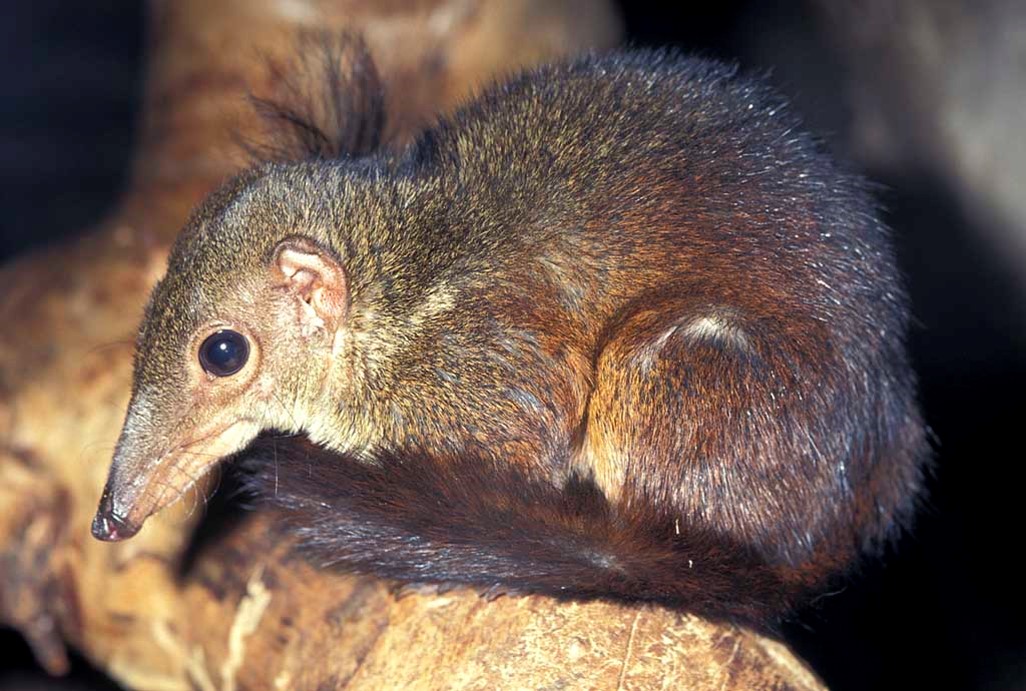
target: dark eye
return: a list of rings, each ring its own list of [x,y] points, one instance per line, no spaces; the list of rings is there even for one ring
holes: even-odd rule
[[[206,338],[200,347],[199,352],[200,363],[205,371],[213,375],[220,377],[230,376],[238,372],[246,364],[249,353],[249,346],[245,337],[233,330],[220,330]]]

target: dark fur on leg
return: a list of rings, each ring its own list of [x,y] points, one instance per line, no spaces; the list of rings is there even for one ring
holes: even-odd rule
[[[606,598],[663,603],[705,616],[766,628],[793,604],[795,592],[778,572],[746,548],[707,531],[694,530],[672,516],[658,513],[649,502],[634,501],[627,507],[613,507],[592,482],[573,477],[561,488],[525,475],[522,471],[476,458],[443,461],[424,455],[383,455],[373,464],[352,460],[297,438],[268,438],[258,443],[243,459],[248,490],[268,504],[283,510],[287,526],[298,534],[307,553],[319,563],[410,582],[459,583],[576,598]]]

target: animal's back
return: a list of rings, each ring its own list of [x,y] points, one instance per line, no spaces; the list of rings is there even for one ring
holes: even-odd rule
[[[572,421],[579,405],[587,408],[571,449],[575,467],[594,479],[608,496],[672,507],[687,521],[757,547],[772,562],[849,561],[853,553],[885,538],[908,512],[918,484],[925,443],[904,346],[908,309],[889,238],[861,179],[840,169],[799,124],[782,99],[763,85],[722,64],[661,53],[638,52],[542,68],[489,91],[423,142],[457,179],[452,213],[488,266],[485,291],[512,330],[529,330],[551,353],[568,344],[590,362],[591,392],[567,406]]]
[[[504,267],[519,273],[528,265],[541,273],[572,264],[576,270],[560,274],[580,283],[575,289],[605,316],[651,290],[662,291],[677,285],[716,284],[740,294],[771,291],[813,319],[830,319],[837,309],[864,316],[868,308],[899,320],[904,310],[889,239],[861,179],[842,170],[802,128],[781,97],[758,81],[737,75],[735,69],[721,63],[659,52],[639,51],[541,68],[490,90],[425,138],[409,157],[429,161],[427,169],[452,177],[448,233],[478,249],[484,265],[501,275]]]

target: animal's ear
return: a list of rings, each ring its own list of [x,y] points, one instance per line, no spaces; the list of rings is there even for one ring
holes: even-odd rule
[[[275,250],[273,266],[281,283],[298,301],[304,332],[311,333],[320,327],[333,331],[342,325],[348,309],[348,286],[344,268],[332,254],[314,242],[305,238],[295,237],[281,241]]]

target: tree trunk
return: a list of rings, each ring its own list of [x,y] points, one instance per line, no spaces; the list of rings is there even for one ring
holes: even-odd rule
[[[619,37],[618,19],[607,0],[218,0],[156,0],[151,4],[150,61],[140,140],[128,192],[108,220],[79,239],[9,264],[0,276],[0,496],[0,621],[22,631],[43,667],[55,674],[67,670],[66,645],[71,645],[127,687],[144,689],[339,688],[819,688],[819,682],[783,645],[748,632],[655,607],[557,602],[543,597],[503,597],[491,602],[468,590],[398,596],[383,582],[313,568],[268,538],[268,514],[245,514],[186,554],[202,500],[199,495],[156,518],[134,540],[113,545],[92,540],[89,527],[128,399],[133,339],[147,293],[163,271],[167,248],[196,202],[247,161],[240,143],[259,126],[244,96],[274,89],[269,64],[286,58],[300,33],[313,29],[345,30],[362,35],[388,89],[389,138],[400,142],[484,82],[515,68],[590,48],[609,48]]]

